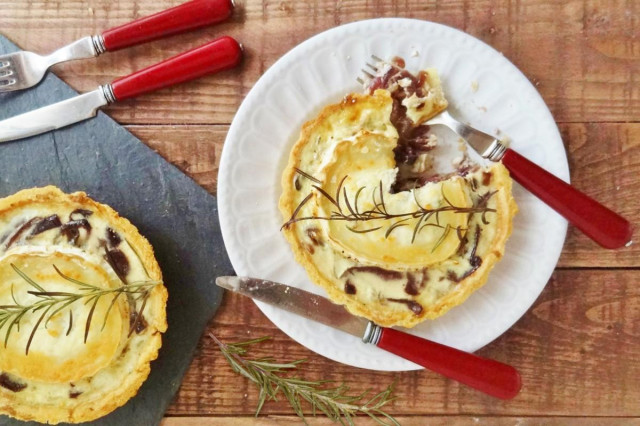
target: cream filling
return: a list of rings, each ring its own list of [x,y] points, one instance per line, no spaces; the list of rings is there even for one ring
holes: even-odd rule
[[[47,217],[54,214],[58,215],[63,224],[69,221],[69,216],[74,209],[65,205],[46,206],[36,205],[7,212],[0,218],[0,229],[9,230],[4,235],[0,235],[0,260],[14,254],[27,254],[35,252],[41,254],[60,252],[76,256],[101,267],[112,276],[115,272],[105,258],[105,249],[107,229],[112,228],[122,240],[116,247],[127,257],[129,268],[125,278],[127,282],[148,281],[149,277],[141,260],[133,249],[125,239],[124,233],[115,228],[96,211],[86,218],[91,226],[90,234],[81,229],[77,246],[70,243],[58,227],[50,229],[27,239],[28,231],[7,248],[6,243],[17,229],[33,217]],[[147,345],[151,336],[147,333],[133,333],[129,336],[125,333],[125,340],[120,346],[116,355],[109,364],[91,376],[71,382],[51,383],[34,380],[29,380],[9,374],[10,379],[28,386],[16,393],[0,386],[0,392],[8,393],[14,398],[28,402],[33,405],[42,404],[63,407],[72,407],[80,403],[90,403],[118,390],[137,366],[140,349]],[[145,310],[145,317],[153,318],[161,313],[154,311],[155,303],[149,303]],[[102,318],[96,318],[89,333],[99,332]],[[79,393],[75,399],[70,397],[70,391]],[[75,327],[84,328],[84,322]],[[75,320],[84,321],[86,316]],[[126,316],[127,329],[129,320]]]
[[[0,243],[0,257],[9,251],[13,251],[23,246],[31,246],[40,247],[48,251],[62,251],[69,250],[77,252],[80,257],[89,256],[95,259],[100,258],[99,263],[104,263],[105,247],[107,239],[107,229],[112,228],[120,237],[123,241],[116,247],[125,255],[129,265],[129,270],[126,276],[126,282],[149,280],[148,275],[141,260],[119,230],[113,228],[97,211],[85,218],[91,226],[91,230],[88,234],[84,229],[80,229],[80,235],[78,239],[79,245],[71,244],[61,232],[61,227],[53,228],[28,238],[29,232],[23,233],[19,239],[7,248],[6,243],[17,230],[25,223],[35,217],[47,217],[56,213],[64,225],[69,221],[69,216],[74,209],[61,205],[59,209],[45,211],[31,207],[22,209],[13,214],[8,214],[0,220],[0,229],[12,230],[7,235]],[[108,263],[105,267],[111,269]]]
[[[474,268],[471,261],[471,253],[475,245],[475,255],[482,260],[491,249],[491,244],[495,236],[496,226],[491,224],[495,219],[495,213],[486,213],[489,226],[482,223],[481,214],[473,214],[468,222],[467,242],[461,250],[459,240],[454,254],[443,261],[427,268],[395,268],[391,266],[363,261],[346,253],[341,247],[331,242],[328,226],[325,221],[315,221],[303,222],[296,227],[297,238],[302,242],[318,272],[335,285],[337,289],[348,294],[365,304],[376,302],[388,305],[390,310],[403,311],[409,309],[406,303],[389,301],[392,299],[417,301],[422,305],[433,305],[453,291],[459,280],[466,277]],[[491,190],[491,186],[482,186],[483,173],[487,169],[481,169],[468,175],[463,179],[474,201]],[[386,271],[397,272],[397,276],[385,278],[373,272],[361,271],[349,273],[348,269],[374,265]],[[407,293],[407,286],[411,279],[408,275],[418,276],[415,285],[418,294]],[[309,229],[322,230],[316,233],[323,237],[318,245],[308,234]],[[495,208],[495,201],[490,198],[487,207]],[[477,242],[475,231],[477,227],[481,229]],[[349,292],[348,285],[355,287],[355,294]]]

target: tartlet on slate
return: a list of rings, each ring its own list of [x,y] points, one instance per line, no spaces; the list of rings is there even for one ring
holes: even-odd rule
[[[150,373],[150,362],[156,358],[162,343],[161,334],[167,330],[166,313],[167,290],[162,283],[162,275],[150,244],[127,219],[121,217],[111,207],[94,201],[82,192],[66,194],[54,186],[24,190],[0,200],[0,338],[7,343],[0,345],[0,412],[19,419],[53,423],[65,422],[78,423],[102,417],[125,403],[135,394]],[[23,316],[15,322],[16,312],[24,312]]]

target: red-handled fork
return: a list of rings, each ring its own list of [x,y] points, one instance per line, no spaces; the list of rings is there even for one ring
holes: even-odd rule
[[[448,127],[466,141],[477,152],[484,158],[494,161],[501,161],[516,181],[564,217],[572,224],[590,238],[605,248],[612,249],[619,248],[631,243],[632,229],[630,222],[621,216],[519,154],[515,151],[505,146],[497,137],[487,134],[457,120],[445,110],[424,123],[428,125],[442,125]],[[369,78],[376,77],[365,70],[361,70]],[[366,65],[378,73],[377,67],[368,63]],[[371,56],[377,63],[384,62],[376,56]],[[357,80],[363,82],[362,78]]]
[[[493,161],[501,161],[509,171],[512,178],[563,216],[572,224],[590,238],[605,248],[612,249],[623,247],[631,241],[632,235],[632,228],[629,221],[555,176],[506,146],[497,138],[482,132],[453,118],[448,112],[444,111],[426,122],[429,125],[443,125],[452,130],[468,142],[471,147],[483,157]]]
[[[57,129],[95,116],[98,108],[114,102],[134,97],[152,91],[197,78],[205,75],[234,67],[239,64],[242,58],[242,48],[232,37],[222,37],[211,42],[139,71],[98,88],[94,91],[82,94],[70,99],[13,117],[0,122],[0,142],[5,142],[30,136]]]
[[[49,55],[43,56],[30,52],[18,52],[6,55],[0,56],[0,93],[28,88],[38,83],[44,76],[47,70],[55,64],[72,60],[95,57],[107,51],[113,51],[216,23],[225,20],[231,15],[233,8],[233,0],[193,0],[186,3],[108,30],[99,35],[85,37],[57,50]]]

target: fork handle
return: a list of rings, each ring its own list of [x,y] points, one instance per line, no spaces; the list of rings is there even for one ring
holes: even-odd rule
[[[630,242],[632,237],[632,228],[629,221],[535,164],[511,149],[507,149],[502,158],[502,162],[516,181],[563,216],[571,223],[589,237],[602,246],[609,249],[619,248]]]
[[[233,8],[233,0],[193,0],[183,4],[105,31],[102,35],[106,51],[113,51],[150,41],[167,36],[183,32],[225,20],[231,15]]]
[[[168,59],[155,65],[143,69],[125,77],[119,78],[112,83],[111,87],[114,97],[113,101],[119,101],[201,77],[208,74],[228,69],[237,66],[242,58],[242,48],[236,40],[227,35],[204,45]]]

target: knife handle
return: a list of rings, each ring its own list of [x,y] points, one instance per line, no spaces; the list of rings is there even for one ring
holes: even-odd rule
[[[440,374],[495,397],[503,399],[510,399],[516,396],[521,388],[521,379],[517,370],[509,365],[485,358],[389,328],[382,328],[380,337],[377,346]]]
[[[186,3],[108,30],[101,34],[107,51],[113,51],[171,35],[176,34],[225,20],[231,15],[233,8],[233,0],[193,0]]]
[[[162,62],[136,72],[128,76],[117,79],[110,85],[114,96],[113,101],[119,101],[201,77],[208,74],[228,69],[237,66],[242,58],[242,48],[236,40],[227,35],[204,45],[168,59]]]
[[[564,217],[577,228],[604,248],[613,249],[619,248],[630,242],[632,237],[632,228],[629,221],[535,164],[511,149],[507,149],[502,159],[502,163],[509,171],[512,177],[524,187]]]

